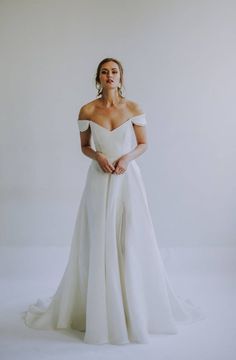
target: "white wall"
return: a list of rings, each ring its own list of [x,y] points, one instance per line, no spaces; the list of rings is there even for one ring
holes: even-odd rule
[[[132,0],[66,1],[0,0],[1,82],[1,155],[1,203],[0,226],[2,245],[70,245],[74,223],[90,160],[81,154],[77,115],[82,104],[97,97],[94,82],[95,71],[99,61],[108,56],[116,57],[122,61],[125,69],[127,98],[140,102],[147,116],[148,126],[149,149],[138,161],[142,170],[158,239],[160,246],[178,246],[235,245],[235,186],[236,182],[235,159],[235,92],[236,34],[235,17],[236,3],[230,0],[222,1],[153,0],[139,1]]]

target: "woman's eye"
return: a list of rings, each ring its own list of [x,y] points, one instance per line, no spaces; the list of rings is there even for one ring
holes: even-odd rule
[[[103,74],[106,74],[108,72],[104,70],[100,72]],[[116,74],[118,73],[118,71],[114,71],[111,73]]]

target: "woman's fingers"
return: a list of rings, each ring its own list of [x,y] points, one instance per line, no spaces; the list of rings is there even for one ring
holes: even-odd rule
[[[112,172],[115,171],[115,167],[111,164],[109,164],[109,166]]]
[[[125,169],[120,167],[117,167],[116,169],[116,173],[119,174],[120,174],[124,173]]]
[[[115,168],[112,164],[108,163],[107,166],[107,167],[109,171],[109,172],[113,172],[115,169]]]
[[[108,161],[106,164],[104,164],[102,168],[104,172],[108,173],[112,173],[115,172],[115,174],[120,174],[124,173],[126,169],[120,166],[119,165],[115,167],[114,165],[116,165],[116,162],[115,162],[112,164],[111,165]]]
[[[111,172],[115,171],[115,168],[112,164],[108,163],[103,167],[103,170],[106,172],[113,173]]]

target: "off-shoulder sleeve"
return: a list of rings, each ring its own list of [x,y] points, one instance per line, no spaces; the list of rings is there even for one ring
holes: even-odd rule
[[[139,114],[141,115],[137,115],[131,118],[132,123],[137,124],[135,125],[145,126],[146,124],[147,123],[145,114]]]
[[[88,120],[81,120],[79,119],[77,120],[78,124],[79,130],[82,132],[87,130],[90,124],[90,121]]]

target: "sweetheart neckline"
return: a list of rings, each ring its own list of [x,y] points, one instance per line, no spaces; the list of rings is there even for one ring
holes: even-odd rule
[[[86,119],[82,120],[84,119],[78,119],[78,121],[88,121],[93,124],[94,124],[103,129],[109,132],[110,133],[111,133],[118,129],[127,123],[131,120],[137,117],[145,116],[145,113],[137,115],[136,115],[128,119],[120,125],[115,128],[111,130],[106,128],[103,126],[102,126],[94,121]]]

